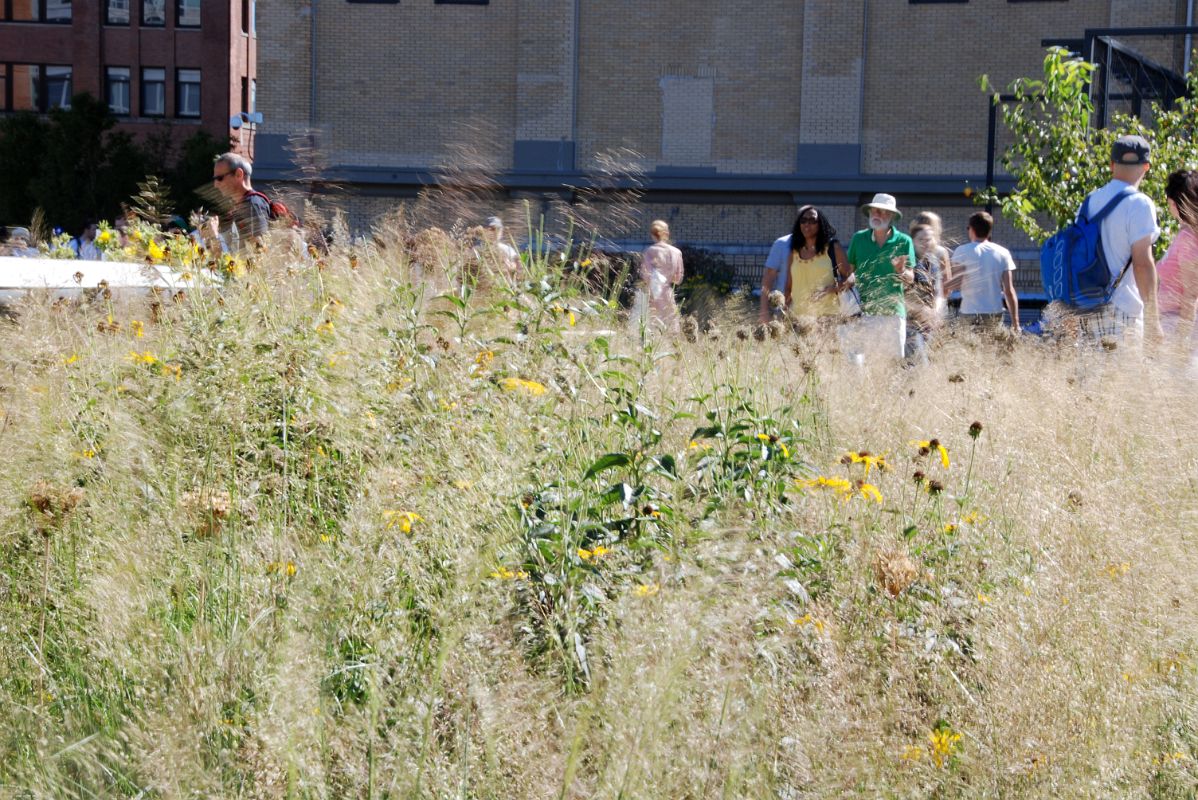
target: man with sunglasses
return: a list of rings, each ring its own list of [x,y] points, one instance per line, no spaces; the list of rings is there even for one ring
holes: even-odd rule
[[[266,233],[270,218],[270,205],[264,194],[254,191],[251,184],[252,164],[241,155],[229,152],[222,155],[214,162],[212,181],[225,205],[219,219],[219,235],[227,251],[236,251],[250,246]]]

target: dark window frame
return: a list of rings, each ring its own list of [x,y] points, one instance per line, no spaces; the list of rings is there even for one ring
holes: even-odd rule
[[[114,22],[110,16],[111,6],[111,0],[104,0],[104,7],[103,12],[104,20],[103,24],[106,26],[121,27],[128,27],[132,24],[134,0],[126,0],[126,11],[128,18],[123,22]]]
[[[346,0],[346,2],[353,4],[377,4],[398,5],[401,0]]]
[[[969,0],[908,0],[909,4],[913,5],[922,4],[968,4]]]
[[[48,18],[47,11],[48,0],[34,0],[36,7],[36,19],[13,19],[12,0],[0,0],[0,21],[13,23],[34,24],[69,25],[73,24],[73,16],[74,2],[70,3],[71,14],[65,19],[56,18],[52,19]]]
[[[153,28],[165,28],[167,24],[168,8],[167,0],[141,0],[139,17],[140,23],[140,27]],[[161,2],[162,8],[162,22],[147,22],[146,11],[150,7],[152,2]]]
[[[181,119],[189,119],[193,120],[202,118],[202,81],[203,73],[201,68],[195,67],[183,67],[175,69],[175,117]],[[183,113],[182,107],[183,85],[195,85],[198,97],[196,114]],[[184,72],[193,72],[198,73],[198,81],[183,81],[180,75]]]
[[[145,118],[165,118],[167,101],[166,94],[166,67],[151,67],[141,66],[139,73],[139,101],[138,116]],[[162,88],[162,109],[160,113],[146,113],[146,90],[148,85],[161,84]],[[146,76],[147,70],[160,70],[163,74],[161,80],[147,81]]]
[[[183,7],[186,0],[174,0],[175,22],[176,28],[187,30],[197,30],[202,28],[202,0],[199,4],[198,8],[199,14],[199,20],[194,24],[185,24],[183,21]]]
[[[132,94],[133,74],[131,67],[116,65],[105,65],[104,84],[105,99],[110,113],[118,117],[130,117],[133,113],[133,98]],[[112,108],[111,87],[119,83],[125,83],[128,109],[124,113],[116,111]],[[118,79],[114,80],[109,71],[114,69],[122,69],[126,71],[126,75],[123,81]]]
[[[74,83],[73,64],[36,63],[13,61],[0,62],[4,68],[5,77],[0,80],[0,112],[20,111],[46,115],[51,109],[61,107],[49,105],[49,91],[48,68],[60,68],[70,70],[71,90],[68,94],[68,104],[74,93]],[[32,67],[38,70],[35,86],[36,102],[32,109],[13,109],[13,100],[15,85],[14,67]]]
[[[471,5],[484,6],[489,5],[490,0],[434,0],[434,5]]]

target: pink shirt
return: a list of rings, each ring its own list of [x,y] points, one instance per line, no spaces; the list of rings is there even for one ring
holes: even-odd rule
[[[657,242],[646,249],[643,254],[640,271],[642,279],[647,281],[651,280],[651,273],[656,272],[664,277],[669,283],[678,284],[683,280],[683,264],[681,251],[677,248],[664,242]]]
[[[1159,282],[1158,297],[1158,308],[1161,313],[1178,314],[1186,286],[1190,286],[1190,296],[1194,297],[1198,292],[1198,235],[1188,226],[1183,225],[1161,261],[1157,265]]]

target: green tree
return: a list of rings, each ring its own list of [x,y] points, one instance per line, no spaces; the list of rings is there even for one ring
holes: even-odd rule
[[[32,218],[36,203],[29,193],[29,184],[36,175],[45,149],[47,124],[35,114],[25,112],[0,119],[0,224],[28,223]]]
[[[1058,47],[1048,49],[1041,79],[1019,78],[1008,87],[1015,100],[1003,103],[995,96],[1004,123],[1013,135],[1013,142],[1002,156],[1003,165],[1016,181],[1016,189],[1000,199],[992,187],[977,200],[998,202],[1005,217],[1039,244],[1074,217],[1086,195],[1109,180],[1110,147],[1116,137],[1132,132],[1144,136],[1152,145],[1153,165],[1140,188],[1164,209],[1164,187],[1167,174],[1176,168],[1198,167],[1198,141],[1195,137],[1194,121],[1198,108],[1198,68],[1187,76],[1188,94],[1168,110],[1152,105],[1153,127],[1147,127],[1138,119],[1122,114],[1116,115],[1107,129],[1092,126],[1094,109],[1089,96],[1090,80],[1096,66]],[[1164,232],[1157,244],[1162,249],[1171,239],[1176,222],[1163,212],[1159,219]],[[981,77],[983,91],[991,91],[988,77]]]
[[[45,146],[36,174],[29,183],[30,194],[52,223],[71,231],[78,231],[87,219],[98,215],[109,216],[114,214],[121,199],[129,197],[144,174],[144,168],[126,136],[109,133],[116,123],[107,106],[87,93],[74,95],[70,109],[55,109],[50,112],[45,137]],[[121,171],[112,168],[121,160],[128,160]],[[123,156],[114,163],[113,155]]]

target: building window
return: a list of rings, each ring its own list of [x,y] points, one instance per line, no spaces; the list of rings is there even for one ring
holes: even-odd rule
[[[141,25],[151,27],[161,27],[165,26],[166,20],[166,0],[142,0],[142,8]]]
[[[256,79],[251,79],[250,84],[249,107],[248,111],[252,113],[256,112]]]
[[[165,68],[141,68],[141,115],[145,117],[159,117],[165,115]]]
[[[33,22],[69,24],[72,20],[72,0],[6,0],[0,0],[0,20],[20,22]]]
[[[48,108],[70,108],[72,92],[72,66],[46,66],[45,71],[46,93]]]
[[[200,0],[176,0],[176,23],[177,27],[191,28],[199,28],[201,25],[201,4]]]
[[[11,75],[12,111],[37,111],[41,109],[41,69],[38,65],[20,64],[12,64],[11,69]]]
[[[106,95],[109,108],[114,115],[121,116],[128,116],[131,112],[130,99],[131,73],[129,67],[108,67],[106,71]]]
[[[130,22],[130,0],[106,0],[105,7],[105,24],[110,25],[118,25],[127,26]]]
[[[176,113],[177,117],[198,118],[201,114],[200,100],[201,94],[201,71],[197,69],[177,69],[176,74]]]

